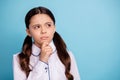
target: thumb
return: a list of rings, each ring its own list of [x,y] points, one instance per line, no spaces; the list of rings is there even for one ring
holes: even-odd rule
[[[45,47],[49,45],[49,43],[47,42],[43,42],[41,47]]]

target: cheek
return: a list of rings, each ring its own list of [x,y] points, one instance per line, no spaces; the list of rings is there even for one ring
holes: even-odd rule
[[[31,32],[31,37],[35,38],[34,39],[39,37],[39,34],[37,32],[33,32],[32,34]]]
[[[53,31],[50,33],[51,37],[55,36],[54,35],[55,31]]]
[[[49,32],[49,40],[52,40],[54,36],[54,32]]]

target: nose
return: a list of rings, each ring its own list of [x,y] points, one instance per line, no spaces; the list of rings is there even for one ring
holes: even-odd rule
[[[41,29],[41,33],[43,34],[46,33],[46,30],[43,26]]]

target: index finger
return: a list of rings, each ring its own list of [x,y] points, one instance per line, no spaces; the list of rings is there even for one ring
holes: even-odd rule
[[[42,45],[42,47],[48,46],[50,44],[47,42],[43,42]]]

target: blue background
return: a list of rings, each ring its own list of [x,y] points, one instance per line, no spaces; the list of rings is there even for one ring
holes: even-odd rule
[[[81,78],[81,80],[120,80],[120,0],[68,0],[0,0],[0,80],[13,80],[12,63],[12,55],[20,51],[24,39],[26,35],[25,30],[24,18],[27,12],[32,8],[38,6],[43,6],[47,7],[54,13],[56,20],[57,31],[58,31],[65,41],[68,47],[73,53],[76,59]]]

